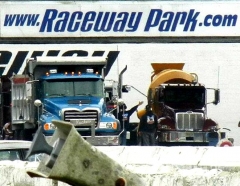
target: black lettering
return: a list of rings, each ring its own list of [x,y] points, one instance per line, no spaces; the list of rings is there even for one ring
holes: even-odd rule
[[[88,56],[88,52],[87,51],[79,50],[69,50],[71,51],[66,51],[65,54],[64,52],[62,56],[74,56],[75,55],[85,57],[83,56]]]
[[[5,65],[8,64],[12,55],[12,53],[8,51],[0,51],[0,63],[1,65]],[[5,67],[0,67],[0,75],[2,75],[5,69]]]
[[[14,61],[10,61],[12,57],[12,52],[8,51],[0,51],[0,64],[2,65],[6,65],[6,66],[11,64],[11,66],[6,74],[8,77],[11,77],[13,73],[18,74],[25,64],[29,51],[18,51],[16,55],[13,60]],[[90,56],[88,57],[100,56],[104,56],[104,55],[106,51],[97,50],[92,53],[92,56],[88,51],[82,50],[70,50],[63,53],[62,56],[74,56],[85,57]],[[118,56],[120,52],[121,51],[109,51],[107,55],[107,60],[108,58],[106,69],[106,75],[107,75]],[[57,57],[61,51],[59,50],[51,50],[47,51],[32,51],[31,58],[35,58],[35,60],[37,56],[43,56],[44,52],[46,52],[46,56],[52,56]],[[2,76],[4,71],[6,67],[0,67],[0,76]]]
[[[7,73],[8,76],[11,77],[13,73],[17,74],[22,65],[25,62],[26,58],[27,54],[28,56],[29,51],[19,51],[14,59],[12,64],[8,72]]]
[[[45,52],[43,51],[33,51],[32,56],[31,54],[31,58],[37,59],[35,58],[38,56],[43,56],[41,55]]]
[[[93,56],[103,56],[104,55],[104,51],[94,51],[92,55]]]
[[[12,53],[8,51],[0,51],[0,64],[3,65],[8,64],[8,62],[9,62],[12,55]]]
[[[109,51],[108,55],[107,56],[107,64],[105,73],[106,77],[109,72],[112,66],[116,60],[120,52],[121,51]]]
[[[47,52],[47,56],[58,56],[58,55],[60,51],[61,50],[50,50]]]

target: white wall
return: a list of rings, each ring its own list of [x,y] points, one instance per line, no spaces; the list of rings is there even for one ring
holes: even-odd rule
[[[240,76],[239,72],[240,66],[239,58],[240,44],[234,43],[202,43],[196,44],[192,43],[170,44],[153,44],[149,43],[137,44],[83,44],[39,45],[4,45],[0,45],[0,51],[8,51],[12,53],[12,56],[7,65],[0,65],[0,66],[5,67],[4,73],[6,74],[10,68],[11,65],[21,61],[15,61],[18,51],[28,51],[26,59],[30,57],[34,51],[43,51],[43,56],[46,56],[49,50],[60,50],[58,56],[62,56],[66,51],[75,50],[82,50],[87,51],[90,57],[95,51],[104,51],[104,57],[111,51],[119,51],[119,55],[112,68],[110,73],[106,78],[115,80],[119,79],[117,75],[127,64],[128,68],[123,77],[123,83],[131,85],[135,87],[146,94],[150,83],[150,78],[152,70],[151,63],[154,62],[185,62],[184,70],[191,72],[198,73],[199,81],[209,87],[215,88],[219,86],[221,93],[221,100],[219,106],[209,105],[208,116],[216,120],[222,127],[226,127],[232,129],[231,134],[235,140],[235,145],[240,145],[239,129],[237,126],[240,116],[239,109],[240,111],[240,88],[239,84],[240,80]],[[127,94],[123,94],[123,97],[129,108],[142,100],[146,102],[146,97],[145,97],[133,89]],[[135,113],[131,118],[131,122],[137,122],[138,119]],[[23,65],[19,72],[23,71],[25,66]],[[21,57],[22,62],[26,60]],[[140,109],[144,108],[143,104]]]
[[[113,159],[123,167],[138,175],[145,185],[136,185],[139,186],[180,186],[184,185],[205,186],[216,186],[220,185],[229,186],[239,186],[240,178],[240,174],[239,170],[240,164],[238,151],[239,153],[240,147],[166,147],[120,146],[113,146],[109,147],[105,146],[96,148]],[[0,185],[3,186],[16,185],[41,186],[45,185],[52,186],[54,185],[50,179],[38,178],[32,178],[26,174],[26,170],[36,170],[38,164],[35,162],[9,161],[0,161],[0,176],[1,174]],[[58,186],[67,186],[67,184],[58,181]],[[96,163],[92,165],[100,166],[101,164]]]

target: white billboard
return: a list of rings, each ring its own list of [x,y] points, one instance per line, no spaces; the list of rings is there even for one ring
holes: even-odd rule
[[[37,1],[30,2],[30,1],[23,2],[11,1],[1,2],[0,3],[0,18],[1,22],[0,31],[0,37],[173,37],[206,36],[240,36],[240,24],[238,19],[240,6],[240,2],[236,1],[172,1],[104,1],[94,1],[89,2],[79,1],[55,2],[47,1],[43,2]]]

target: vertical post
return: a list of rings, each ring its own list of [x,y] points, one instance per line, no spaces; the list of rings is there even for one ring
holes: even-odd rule
[[[125,117],[124,119],[125,115],[125,108],[123,103],[123,114],[122,118],[123,126],[122,141],[122,145],[126,146],[126,135],[125,122]]]
[[[91,134],[92,140],[95,136],[95,120],[91,120]]]
[[[125,66],[125,68],[120,72],[119,77],[119,81],[118,79],[119,84],[118,91],[119,98],[122,98],[122,79],[123,73],[127,70],[127,66]]]
[[[37,107],[38,111],[38,122],[37,120],[38,128],[40,124],[39,117],[39,106]]]

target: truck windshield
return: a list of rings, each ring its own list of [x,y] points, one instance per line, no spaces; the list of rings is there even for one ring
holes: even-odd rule
[[[173,108],[179,108],[184,109],[191,108],[200,109],[204,107],[205,105],[205,88],[201,87],[183,87],[178,86],[174,87],[167,87],[163,90],[164,92],[164,100],[165,104]]]
[[[73,80],[67,79],[69,80],[56,79],[58,80],[48,80],[43,82],[44,88],[44,95],[47,97],[52,97],[71,96],[85,96],[83,95],[92,96],[103,97],[104,95],[104,91],[103,86],[104,88],[103,81],[100,79],[89,79]]]

